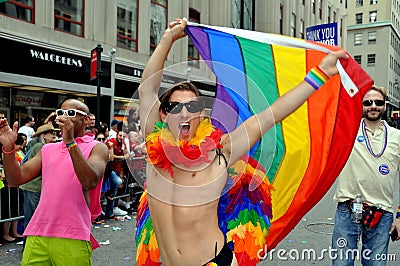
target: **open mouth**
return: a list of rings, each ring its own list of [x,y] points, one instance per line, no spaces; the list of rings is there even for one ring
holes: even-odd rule
[[[189,135],[190,125],[188,122],[183,122],[179,124],[179,128],[180,134],[182,137],[185,137]]]

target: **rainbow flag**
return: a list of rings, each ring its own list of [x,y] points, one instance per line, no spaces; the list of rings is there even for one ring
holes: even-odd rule
[[[374,82],[352,58],[337,63],[340,74],[333,77],[315,93],[299,109],[266,133],[256,145],[228,170],[229,177],[220,199],[218,211],[219,225],[227,240],[229,247],[234,251],[239,265],[256,265],[267,251],[275,247],[293,228],[299,221],[324,195],[328,191],[343,167],[352,149],[362,114],[362,97]],[[217,82],[216,98],[211,113],[213,124],[228,133],[252,115],[265,109],[279,97],[302,81],[308,71],[317,64],[326,54],[340,48],[283,36],[235,29],[194,24],[188,24],[186,31],[205,62],[215,75]],[[147,196],[144,192],[138,211],[136,236],[137,252],[136,257],[137,265],[161,265],[160,254],[151,221],[147,204]]]
[[[269,249],[274,248],[293,228],[299,221],[324,195],[335,181],[351,152],[362,114],[362,98],[373,82],[353,58],[342,60],[337,64],[340,74],[333,77],[315,93],[295,112],[273,128],[250,150],[249,156],[259,162],[266,171],[267,176],[274,189],[271,190],[272,208],[272,223],[265,242]],[[279,97],[302,81],[308,71],[317,64],[326,54],[340,48],[299,39],[278,35],[236,29],[194,24],[189,24],[186,31],[203,59],[216,76],[217,82],[216,98],[211,114],[213,124],[229,133],[250,116],[263,110],[270,105]],[[248,191],[262,189],[261,182],[253,182]],[[222,201],[229,192],[221,196]],[[230,231],[222,226],[224,232]]]

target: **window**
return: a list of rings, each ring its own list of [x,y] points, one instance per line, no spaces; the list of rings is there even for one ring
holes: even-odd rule
[[[83,36],[84,1],[82,0],[54,0],[54,17],[55,29],[76,35]]]
[[[375,65],[375,56],[377,55],[373,54],[368,54],[367,60],[367,64],[368,66]]]
[[[311,8],[314,15],[316,10],[314,9],[316,9],[315,4],[315,0],[311,0]]]
[[[362,7],[363,5],[363,0],[356,0],[356,7]]]
[[[377,4],[378,2],[378,0],[370,0],[370,4],[373,5]]]
[[[167,20],[168,0],[151,0],[150,29],[150,48],[151,54],[160,41],[164,31],[166,29],[167,25]]]
[[[357,45],[362,45],[362,33],[355,33],[354,36],[354,43],[355,47]]]
[[[360,55],[355,55],[354,58],[356,62],[360,65],[361,65],[362,61],[362,56]]]
[[[35,1],[33,0],[9,0],[9,1],[1,3],[0,6],[0,13],[5,15],[32,23],[34,23],[34,7]]]
[[[254,30],[253,21],[253,0],[233,0],[231,1],[232,9],[231,7],[232,13],[232,26],[233,28],[237,28],[249,30]]]
[[[194,67],[199,68],[199,61],[200,57],[198,52],[190,38],[188,38],[188,65]],[[192,8],[189,8],[189,21],[193,22],[200,23],[200,12]]]
[[[357,15],[356,13],[356,24],[362,24],[363,23],[362,18],[363,13],[362,15],[362,13],[358,13]]]
[[[339,36],[342,37],[343,29],[343,19],[340,19],[340,29]]]
[[[290,36],[295,37],[296,37],[296,14],[292,13],[291,18],[290,29],[291,33],[290,31]]]
[[[332,9],[329,5],[328,7],[328,23],[331,23],[331,17]]]
[[[322,0],[320,0],[319,11],[319,19],[322,19],[322,7],[323,5]]]
[[[371,31],[373,32],[368,32],[368,44],[375,44],[376,42],[376,31]]]
[[[253,30],[253,25],[252,21],[253,19],[252,15],[253,11],[253,1],[251,0],[242,0],[244,5],[243,8],[244,8],[243,13],[242,29]]]
[[[279,21],[279,33],[282,34],[283,34],[283,6],[284,5],[280,4],[280,8]]]
[[[240,2],[238,0],[234,0],[230,3],[232,4],[232,9],[231,7],[232,13],[232,27],[235,28],[240,28],[240,10],[241,10],[240,6]]]
[[[377,11],[371,11],[369,14],[369,22],[376,22],[377,20]]]
[[[137,4],[138,0],[117,0],[117,46],[123,48],[129,49],[130,50],[137,51],[137,23],[138,19]]]
[[[306,38],[305,37],[304,35],[304,31],[305,25],[304,20],[301,19],[300,22],[300,31],[299,29],[300,36],[298,36],[302,39]]]

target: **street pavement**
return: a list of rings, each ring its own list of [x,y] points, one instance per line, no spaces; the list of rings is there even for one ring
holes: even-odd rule
[[[106,220],[105,223],[97,226],[93,226],[92,231],[93,235],[102,246],[101,248],[94,250],[92,255],[93,261],[93,265],[100,266],[129,266],[136,265],[135,260],[136,249],[134,240],[135,226],[135,216],[130,216],[132,219],[116,220]],[[22,256],[22,245],[18,245],[13,243],[0,246],[0,265],[20,265]]]
[[[333,220],[336,207],[332,199],[336,185],[334,185],[325,196],[311,211],[307,213],[294,229],[289,233],[273,251],[269,253],[267,258],[260,265],[272,265],[276,266],[297,265],[331,265],[331,260],[327,251],[321,255],[324,249],[328,250],[331,242],[331,235],[333,228]],[[134,231],[135,233],[134,215],[131,220],[120,221],[118,220],[108,220],[103,224],[93,229],[93,234],[99,242],[104,242],[110,244],[103,244],[102,247],[93,252],[93,265],[98,266],[106,266],[113,265],[122,266],[135,265],[135,254],[136,250],[134,242]],[[22,254],[22,246],[14,244],[7,244],[0,247],[0,265],[20,265]],[[393,254],[396,261],[391,261],[387,262],[387,266],[400,265],[400,241],[398,242],[390,242],[389,247],[389,254]],[[316,259],[308,259],[307,255],[309,251],[315,251]],[[395,197],[395,206],[397,206],[399,196],[396,191]],[[302,253],[306,254],[305,259],[301,259]],[[359,261],[354,265],[362,265]],[[298,252],[300,258],[295,258]],[[398,184],[394,190],[398,191]]]

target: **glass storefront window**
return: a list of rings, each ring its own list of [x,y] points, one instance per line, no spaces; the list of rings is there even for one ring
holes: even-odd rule
[[[83,36],[84,7],[84,0],[54,0],[54,15],[55,29],[76,35]]]
[[[0,13],[5,15],[32,23],[34,23],[34,7],[35,1],[33,0],[9,0],[9,1],[1,3],[0,6]]]
[[[137,51],[137,13],[138,15],[137,6],[137,0],[117,0],[117,46],[135,51]]]
[[[164,31],[166,29],[167,25],[167,18],[168,4],[167,0],[151,0],[150,29],[150,49],[151,53],[152,53],[157,45],[160,41]]]

